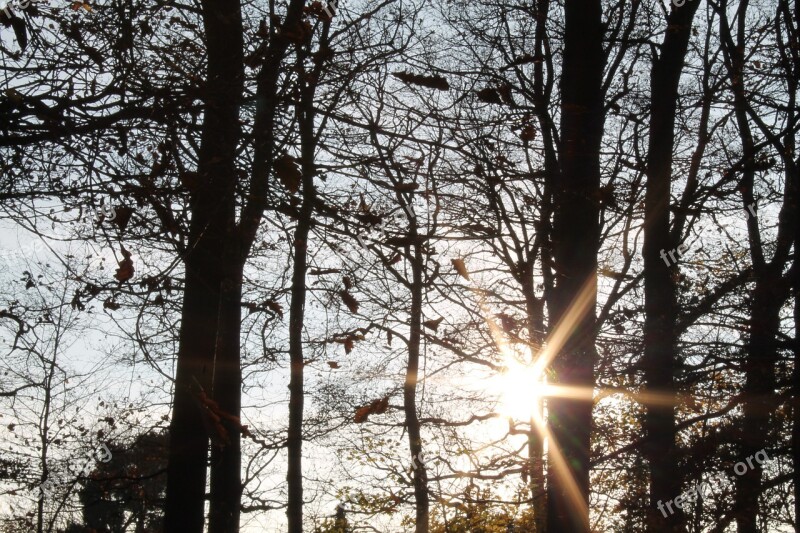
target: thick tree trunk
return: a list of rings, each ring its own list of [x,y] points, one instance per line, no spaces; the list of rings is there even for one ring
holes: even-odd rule
[[[594,344],[597,254],[599,243],[599,223],[600,147],[603,130],[603,107],[602,78],[604,58],[602,47],[602,9],[600,0],[565,0],[565,45],[562,73],[561,171],[554,192],[555,207],[553,237],[556,278],[551,324],[567,320],[570,334],[553,364],[558,384],[592,390],[594,386],[594,366],[597,356]],[[550,398],[548,402],[548,420],[551,435],[547,477],[547,532],[589,532],[588,500],[589,496],[589,459],[593,404],[591,399]],[[577,316],[570,316],[570,307],[585,309]]]
[[[644,244],[643,248],[645,304],[643,372],[647,391],[676,396],[674,377],[677,361],[677,313],[676,286],[673,275],[677,267],[667,254],[674,253],[680,243],[673,242],[670,231],[669,209],[671,196],[671,179],[675,116],[677,105],[679,83],[691,32],[691,24],[699,2],[693,2],[672,10],[667,22],[667,29],[660,55],[654,62],[651,79],[651,113],[647,162],[647,184],[645,202]],[[677,462],[676,443],[676,417],[674,405],[648,405],[643,424],[646,437],[644,453],[649,465],[650,477],[650,504],[647,510],[647,530],[652,532],[683,531],[684,516],[680,511],[666,516],[659,510],[659,501],[662,506],[680,493],[681,479],[675,473]]]
[[[196,395],[199,391],[198,386],[210,391],[219,302],[219,278],[216,269],[222,246],[216,255],[211,251],[223,240],[218,236],[214,241],[208,232],[210,225],[186,262],[187,267],[172,417],[170,428],[170,436],[165,514],[165,531],[181,531],[197,533],[203,532],[208,438]],[[196,236],[200,233],[199,229],[190,233]]]
[[[746,376],[743,391],[743,406],[744,419],[742,423],[740,441],[741,445],[740,460],[744,461],[766,447],[769,441],[771,415],[776,408],[775,387],[775,366],[777,362],[777,350],[776,337],[779,330],[779,312],[788,294],[781,280],[780,271],[770,265],[758,280],[754,289],[750,323],[750,335],[744,368]],[[752,468],[748,467],[744,474],[736,476],[736,513],[737,531],[741,533],[757,533],[758,498],[761,493],[761,480],[763,469],[759,463],[751,460]]]
[[[220,307],[220,295],[226,238],[234,212],[235,155],[240,133],[238,121],[238,105],[243,91],[243,35],[240,5],[236,0],[206,0],[202,5],[208,49],[208,63],[206,105],[198,167],[201,185],[191,193],[190,205],[192,216],[187,254],[185,260],[186,274],[170,436],[169,459],[165,511],[165,530],[194,533],[203,531],[208,443],[201,410],[196,398],[197,385],[208,391],[212,390],[212,376]]]
[[[223,278],[219,312],[219,329],[217,338],[213,382],[213,397],[223,412],[239,418],[241,413],[241,384],[242,380],[240,356],[241,306],[243,264],[238,258],[242,255],[235,244],[237,240],[233,239],[225,256],[230,258]],[[212,449],[211,456],[209,533],[238,533],[240,520],[241,476],[241,437],[240,428],[225,421],[228,440],[223,447],[216,446]]]

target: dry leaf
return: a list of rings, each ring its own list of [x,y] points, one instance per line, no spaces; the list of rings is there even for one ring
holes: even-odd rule
[[[511,333],[517,329],[517,321],[511,316],[505,313],[499,313],[495,316],[500,320],[502,329],[507,333]]]
[[[283,314],[281,305],[276,302],[272,301],[265,301],[262,305],[267,306],[265,307],[269,309],[279,316],[282,320]]]
[[[110,220],[122,230],[125,230],[130,220],[133,213],[134,212],[132,208],[125,206],[114,207],[114,217]]]
[[[340,291],[339,293],[343,301],[347,306],[352,313],[357,313],[359,305],[357,301],[349,292],[345,291]]]
[[[532,125],[528,125],[523,127],[520,134],[521,139],[525,142],[529,142],[534,140],[536,136],[536,129]]]
[[[514,66],[541,61],[541,59],[538,59],[534,56],[528,53],[526,53],[512,61],[508,66]]]
[[[339,369],[340,367],[339,363],[335,361],[328,361],[327,363],[331,369]]]
[[[437,75],[432,76],[418,75],[407,72],[397,72],[392,75],[408,84],[423,86],[444,91],[449,90],[450,86],[446,79]]]
[[[409,192],[414,190],[418,188],[419,184],[411,182],[405,183],[399,183],[395,185],[395,189],[400,192]]]
[[[397,263],[401,261],[402,257],[400,253],[398,252],[384,262],[388,265],[392,265]]]
[[[357,409],[354,418],[354,423],[361,423],[366,421],[370,413],[371,413],[370,406],[364,406]]]
[[[299,167],[294,158],[288,155],[283,155],[275,160],[274,167],[276,173],[280,181],[288,191],[293,193],[298,191],[302,180],[302,174]]]
[[[438,331],[439,324],[443,321],[443,317],[440,317],[440,318],[432,320],[423,321],[422,324],[424,326],[435,331]]]
[[[470,280],[469,274],[465,266],[464,260],[460,258],[456,258],[451,260],[452,263],[458,274],[462,276],[465,280]]]
[[[344,276],[343,279],[343,283],[345,287],[345,289],[349,291],[352,287],[353,285],[351,280],[348,276]]]
[[[389,398],[388,396],[378,401],[373,410],[374,414],[383,414],[387,411],[389,404]]]
[[[132,278],[134,274],[134,269],[132,260],[130,258],[132,253],[128,252],[121,244],[121,252],[124,258],[118,263],[120,267],[116,269],[115,278],[120,282],[125,282]]]
[[[493,88],[485,88],[475,92],[479,100],[486,103],[497,104],[501,104],[502,102],[500,94],[497,89]]]
[[[367,421],[369,414],[383,414],[388,410],[389,402],[389,396],[384,397],[384,398],[372,401],[370,404],[361,407],[357,409],[354,418],[354,423],[361,423]]]

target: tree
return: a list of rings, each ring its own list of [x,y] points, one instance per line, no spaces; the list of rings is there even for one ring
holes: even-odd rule
[[[560,172],[555,179],[554,192],[553,252],[556,281],[550,314],[554,330],[563,327],[568,332],[553,361],[556,383],[591,391],[594,386],[594,366],[597,356],[594,344],[595,320],[597,255],[600,234],[599,227],[600,151],[604,120],[602,79],[604,60],[602,44],[603,33],[601,1],[581,2],[567,0],[565,4],[565,38],[561,85],[561,143],[559,151]],[[547,531],[589,531],[589,467],[592,402],[585,399],[550,398],[548,402],[548,423],[551,441],[547,475]]]
[[[653,59],[650,90],[651,104],[647,159],[647,180],[643,250],[645,297],[644,350],[642,362],[647,389],[655,396],[676,398],[677,392],[674,383],[676,363],[678,358],[676,325],[678,312],[675,277],[678,262],[665,260],[665,253],[680,252],[685,245],[670,230],[670,216],[674,131],[680,78],[685,61],[693,18],[700,3],[694,2],[688,5],[672,8],[667,21],[667,27],[659,56]],[[649,463],[651,489],[648,525],[650,531],[683,531],[681,512],[665,517],[657,510],[658,502],[670,500],[682,486],[673,466],[677,463],[675,406],[671,402],[653,402],[647,409],[644,424],[647,440],[644,452]],[[683,228],[684,221],[675,221],[675,228]],[[686,216],[681,213],[676,218]]]

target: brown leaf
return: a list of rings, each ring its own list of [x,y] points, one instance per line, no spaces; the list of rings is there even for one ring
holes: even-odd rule
[[[369,405],[357,408],[354,418],[354,423],[362,423],[366,421],[368,417],[371,412],[371,409]]]
[[[397,252],[390,258],[386,261],[384,262],[388,265],[392,265],[397,263],[401,261],[402,259],[401,253]]]
[[[387,330],[387,343],[390,347],[393,338],[393,334],[391,330]]]
[[[538,59],[534,56],[528,53],[526,53],[521,56],[513,60],[508,66],[515,66],[535,62],[541,62],[541,59]]]
[[[350,276],[344,276],[343,279],[343,283],[345,287],[345,289],[349,291],[351,289],[353,285],[351,279],[348,277]]]
[[[514,105],[512,94],[511,85],[505,84],[498,88],[498,92],[503,102],[508,105]]]
[[[441,318],[431,320],[423,321],[422,324],[424,326],[435,331],[438,331],[439,324],[443,321],[443,317],[439,317]]]
[[[283,314],[281,305],[276,302],[272,301],[266,301],[262,304],[265,306],[276,314],[282,319],[283,318]]]
[[[395,185],[395,189],[400,192],[409,192],[414,190],[418,188],[419,184],[411,182],[404,183],[399,183]]]
[[[451,260],[452,263],[458,274],[462,276],[465,280],[470,280],[469,274],[465,266],[464,260],[460,258],[456,258]]]
[[[269,31],[265,19],[262,19],[259,24],[259,28],[257,32],[256,31],[256,36],[266,39],[269,37]]]
[[[115,214],[112,220],[121,230],[125,230],[130,220],[133,213],[134,212],[132,208],[125,206],[120,206],[113,209]]]
[[[347,306],[352,313],[357,313],[359,306],[358,302],[349,292],[345,291],[340,291],[339,293],[343,301]]]
[[[349,337],[344,340],[345,353],[348,354],[353,350],[354,346],[354,339],[353,337]]]
[[[389,397],[387,396],[381,399],[374,400],[368,404],[357,409],[354,418],[354,422],[359,423],[365,422],[370,414],[382,414],[387,411],[389,404]]]
[[[422,86],[445,91],[450,89],[449,84],[445,78],[437,75],[431,76],[419,75],[404,71],[393,73],[392,75],[408,84]]]
[[[125,282],[132,278],[134,274],[134,268],[132,260],[130,258],[132,253],[128,252],[121,244],[121,252],[124,258],[118,263],[120,267],[116,269],[115,278],[120,282]]]
[[[288,155],[283,155],[275,160],[274,167],[276,173],[280,181],[287,190],[293,193],[298,191],[302,180],[302,174],[299,167],[294,158]]]
[[[502,329],[507,333],[513,333],[517,328],[517,321],[511,316],[505,313],[499,313],[495,316],[500,320]]]
[[[534,140],[536,136],[536,129],[532,125],[528,125],[523,127],[520,134],[521,139],[526,142],[529,142]]]
[[[114,310],[118,310],[120,307],[119,303],[114,302],[113,298],[109,297],[109,298],[105,300],[103,304],[103,308],[108,309]]]
[[[497,89],[489,87],[476,91],[477,96],[479,100],[486,103],[497,104],[501,104],[502,100],[500,94]]]
[[[383,414],[387,411],[389,404],[389,397],[387,396],[382,399],[372,403],[375,405],[373,409],[374,414]]]
[[[331,369],[338,369],[340,368],[340,364],[338,362],[334,361],[328,361],[327,363]]]

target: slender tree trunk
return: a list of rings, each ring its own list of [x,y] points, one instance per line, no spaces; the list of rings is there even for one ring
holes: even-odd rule
[[[529,470],[531,497],[534,516],[534,533],[540,533],[544,531],[546,514],[546,493],[544,481],[544,435],[539,432],[536,420],[543,421],[543,403],[541,398],[537,398],[531,423],[531,429],[528,440]],[[532,264],[529,263],[523,274],[522,290],[526,303],[529,348],[532,354],[538,353],[542,346],[544,329],[543,300],[535,297]]]
[[[291,377],[290,375],[289,424],[287,444],[288,452],[288,505],[287,512],[289,533],[302,533],[303,523],[302,433],[304,401],[304,371],[303,348],[304,312],[306,297],[307,245],[311,226],[315,199],[314,177],[316,172],[314,160],[316,144],[314,134],[314,110],[313,103],[315,86],[307,84],[303,86],[300,105],[297,106],[301,144],[302,202],[294,237],[294,258],[290,310],[289,342]],[[298,65],[302,65],[303,58],[299,58]]]
[[[426,464],[419,458],[422,451],[421,429],[417,411],[416,398],[420,354],[423,286],[423,263],[424,259],[417,241],[416,221],[411,220],[411,236],[413,243],[412,248],[414,256],[411,262],[412,275],[408,354],[408,359],[404,389],[404,412],[408,433],[409,445],[413,463],[413,479],[416,514],[416,522],[415,533],[427,533],[429,529],[429,495]]]
[[[567,320],[570,334],[553,363],[557,384],[579,387],[591,392],[594,386],[594,365],[598,356],[594,346],[595,333],[596,277],[599,228],[600,147],[603,131],[603,106],[602,79],[604,59],[602,47],[602,10],[600,0],[565,0],[565,44],[562,73],[561,171],[554,192],[555,205],[553,239],[556,279],[551,325]],[[589,462],[592,409],[592,399],[550,398],[548,402],[548,421],[551,435],[547,477],[547,531],[555,533],[589,531],[588,501],[589,497]],[[569,308],[584,309],[576,316],[571,316]]]
[[[746,216],[751,257],[755,278],[749,327],[750,331],[744,365],[745,381],[742,397],[743,420],[741,427],[739,461],[751,460],[744,474],[736,476],[734,512],[739,533],[757,533],[758,499],[762,491],[761,481],[763,469],[759,463],[753,460],[755,453],[769,446],[772,414],[777,406],[775,369],[778,359],[777,340],[780,324],[779,312],[788,294],[788,287],[782,275],[795,230],[797,197],[795,168],[791,159],[784,157],[786,176],[783,204],[780,214],[775,251],[770,262],[765,259],[758,220],[751,211],[755,205],[754,188],[756,172],[755,168],[757,152],[748,117],[749,104],[744,86],[745,44],[747,38],[743,21],[746,17],[748,2],[744,1],[738,5],[736,43],[733,38],[726,13],[727,1],[720,4],[720,33],[724,48],[726,66],[731,77],[731,85],[734,97],[734,113],[739,131],[744,164],[740,188]]]
[[[794,309],[793,313],[795,334],[794,345],[794,365],[792,377],[793,395],[791,447],[792,464],[794,468],[792,473],[794,502],[794,526],[796,531],[800,531],[800,252],[800,227],[795,227],[794,256],[792,271],[792,288],[794,292]],[[796,172],[795,179],[800,182],[800,175]],[[797,217],[796,224],[800,223],[800,216]],[[796,167],[800,167],[800,157]],[[798,183],[798,190],[800,190],[800,183]]]
[[[190,205],[192,216],[189,235],[189,247],[185,258],[186,274],[170,436],[168,472],[165,508],[165,531],[203,532],[204,517],[208,436],[205,432],[201,409],[196,399],[197,385],[208,391],[212,391],[212,377],[221,299],[220,288],[223,277],[224,252],[234,208],[235,156],[239,138],[238,110],[243,88],[243,35],[240,5],[237,0],[206,0],[202,7],[208,50],[207,92],[205,98],[205,112],[198,167],[201,186],[191,192]]]
[[[692,21],[699,3],[693,2],[671,11],[667,23],[667,29],[660,55],[654,62],[651,79],[651,110],[647,167],[643,256],[644,260],[645,313],[644,330],[644,354],[642,362],[646,387],[650,392],[676,395],[674,380],[677,361],[677,302],[675,276],[678,244],[671,237],[669,216],[674,128],[679,83],[691,33]],[[648,405],[643,424],[646,437],[644,455],[648,461],[650,477],[650,504],[647,510],[647,530],[652,532],[683,531],[685,518],[679,508],[675,514],[664,514],[658,509],[680,493],[681,478],[676,473],[677,462],[675,404],[669,405]]]
[[[290,308],[289,344],[290,358],[290,376],[289,423],[287,444],[288,452],[288,471],[287,475],[288,489],[288,532],[293,533],[302,533],[303,527],[302,449],[302,429],[304,402],[303,366],[303,330],[305,297],[306,289],[305,282],[307,267],[307,241],[310,225],[310,209],[305,209],[305,204],[294,235],[294,259]]]
[[[40,487],[48,481],[50,475],[48,465],[50,416],[51,410],[53,379],[55,374],[57,351],[57,345],[53,352],[53,359],[49,362],[49,366],[44,388],[44,412],[41,417],[40,438],[42,445],[40,460],[42,471],[40,478]],[[49,497],[48,493],[42,494],[40,488],[40,496],[37,503],[37,533],[43,533],[44,529],[44,505],[45,499]],[[52,528],[52,520],[51,525],[48,529]]]

